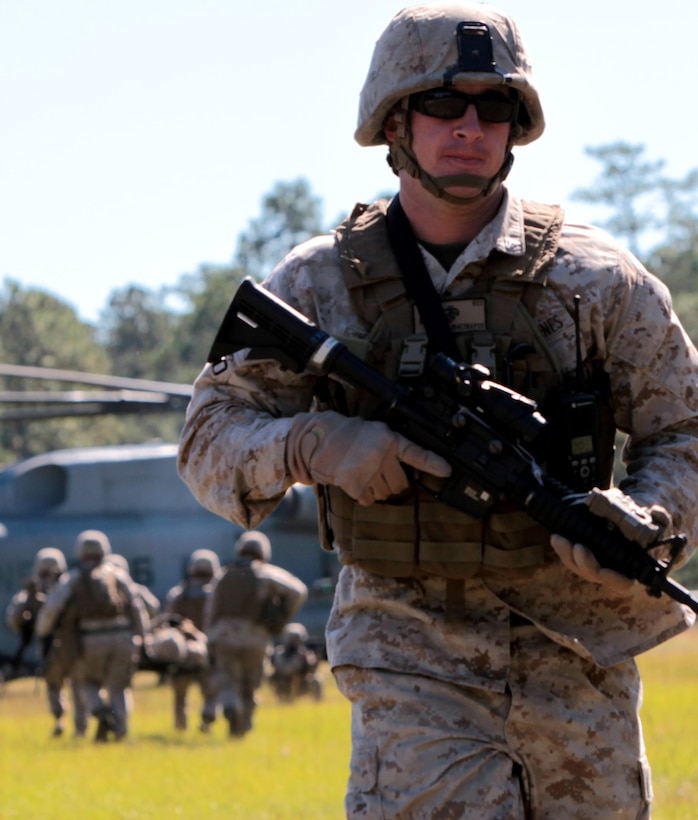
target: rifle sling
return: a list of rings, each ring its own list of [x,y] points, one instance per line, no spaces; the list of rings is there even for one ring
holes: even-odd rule
[[[429,349],[431,353],[444,352],[457,362],[460,358],[458,349],[442,304],[418,246],[417,241],[399,200],[399,195],[395,195],[387,210],[386,221],[389,240],[403,278],[406,292],[417,308],[427,335]],[[447,579],[445,615],[448,621],[454,623],[465,619],[464,579]]]
[[[430,353],[443,352],[456,361],[460,358],[456,344],[439,297],[418,246],[416,239],[399,200],[399,195],[395,195],[387,210],[386,217],[388,237],[404,281],[406,291],[418,310],[428,338]]]

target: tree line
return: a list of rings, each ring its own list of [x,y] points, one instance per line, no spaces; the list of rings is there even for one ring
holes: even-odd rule
[[[263,198],[260,213],[241,234],[230,265],[203,265],[174,284],[154,291],[133,284],[112,293],[96,324],[83,322],[68,303],[39,289],[25,287],[8,277],[0,289],[0,362],[190,384],[199,372],[232,295],[245,275],[260,281],[295,244],[328,230],[322,219],[322,203],[303,178],[290,182],[280,182]],[[671,287],[676,309],[690,335],[698,340],[698,295],[692,284],[698,272],[698,169],[676,181],[664,175],[665,162],[646,160],[644,146],[619,142],[586,150],[602,167],[597,179],[587,188],[572,193],[573,198],[593,205],[600,212],[596,222],[624,241],[647,266]],[[0,427],[0,465],[6,465],[28,456],[64,447],[142,442],[155,440],[176,441],[183,421],[180,413],[127,416],[106,416],[77,419],[4,421]],[[67,386],[0,375],[0,391],[65,390]]]
[[[95,325],[81,320],[71,306],[59,298],[36,288],[25,288],[11,278],[5,279],[0,290],[0,363],[79,371],[132,378],[191,384],[200,370],[232,296],[245,275],[261,280],[292,246],[326,230],[321,217],[321,202],[303,178],[292,182],[279,182],[263,199],[260,213],[240,236],[230,265],[201,265],[196,272],[184,274],[176,283],[153,291],[133,284],[112,292]],[[68,447],[177,440],[183,420],[182,413],[171,413],[40,420],[3,421],[0,427],[0,465],[6,465],[35,454]],[[79,389],[85,386],[0,375],[0,391],[35,391]],[[0,398],[0,415],[4,408]]]

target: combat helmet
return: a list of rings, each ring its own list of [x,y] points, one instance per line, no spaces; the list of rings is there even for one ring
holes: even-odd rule
[[[284,627],[280,636],[282,643],[288,645],[292,643],[305,643],[308,639],[308,633],[306,628],[302,623],[296,622],[291,622]]]
[[[238,557],[247,557],[267,562],[271,559],[271,546],[269,538],[263,533],[258,531],[253,530],[243,533],[237,540],[235,546],[235,555]]]
[[[75,549],[75,553],[78,560],[82,562],[100,562],[103,558],[111,553],[111,546],[108,538],[105,533],[98,530],[86,530],[79,534],[76,540]]]
[[[489,193],[507,176],[513,162],[511,146],[529,144],[543,133],[545,121],[531,66],[516,23],[504,12],[483,3],[451,0],[409,7],[401,11],[393,18],[377,40],[368,73],[360,95],[358,121],[355,138],[361,146],[390,145],[388,161],[395,173],[403,168],[435,196],[459,203],[472,201]],[[514,89],[518,98],[518,112],[512,127],[506,158],[498,173],[491,179],[468,174],[435,179],[421,169],[412,150],[408,115],[409,95],[434,88],[447,87],[466,82]],[[450,195],[446,188],[457,184],[481,188],[481,194],[467,198]],[[385,120],[392,112],[398,125],[397,139],[390,143],[384,131]]]
[[[220,562],[216,553],[208,549],[196,549],[190,556],[187,566],[187,576],[207,577],[209,580],[219,573],[220,569]]]
[[[34,558],[33,567],[33,575],[38,576],[50,575],[56,577],[66,571],[67,565],[65,557],[62,551],[53,547],[47,547],[39,550]]]
[[[108,555],[108,562],[112,565],[122,570],[125,574],[130,576],[130,567],[128,561],[125,556],[120,554],[112,553]]]

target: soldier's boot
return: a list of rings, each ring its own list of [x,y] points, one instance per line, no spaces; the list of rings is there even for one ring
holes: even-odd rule
[[[253,716],[257,705],[254,697],[251,697],[243,704],[241,720],[242,728],[242,733],[244,734],[252,730],[253,726]]]
[[[245,734],[244,721],[244,717],[239,709],[229,707],[224,710],[224,716],[228,722],[229,726],[229,736],[234,737],[241,737]]]
[[[84,738],[87,732],[88,724],[87,716],[82,712],[74,716],[74,729],[73,738]]]
[[[212,724],[215,720],[215,715],[212,715],[204,713],[202,716],[201,722],[199,728],[201,732],[206,734],[210,733]]]
[[[96,732],[94,736],[94,742],[99,743],[107,742],[108,738],[109,727],[107,722],[103,718],[99,718],[98,724]]]
[[[322,700],[323,696],[323,688],[322,683],[318,678],[313,678],[309,683],[309,690],[312,698],[316,701]]]
[[[179,731],[184,731],[188,728],[187,709],[186,699],[181,691],[175,691],[174,706],[174,721],[175,729]]]
[[[88,725],[88,719],[86,714],[82,711],[74,715],[74,729],[73,738],[83,738],[86,736]]]
[[[103,706],[95,711],[94,716],[98,718],[98,725],[94,739],[95,742],[105,742],[108,740],[109,732],[113,730],[116,722],[113,710],[107,706]]]

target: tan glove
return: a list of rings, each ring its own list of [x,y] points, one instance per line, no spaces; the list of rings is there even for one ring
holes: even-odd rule
[[[289,471],[295,481],[305,484],[321,483],[338,486],[364,506],[404,492],[410,486],[402,463],[439,477],[447,477],[451,472],[450,465],[441,457],[416,445],[401,435],[392,431],[383,422],[367,421],[357,417],[347,417],[331,410],[319,413],[301,413],[294,417],[286,443],[286,458]]]
[[[568,539],[553,533],[550,540],[551,545],[565,567],[581,577],[593,583],[604,585],[611,594],[623,594],[628,592],[635,582],[623,575],[611,569],[601,567],[597,559],[589,549],[581,544],[572,544]]]
[[[625,537],[647,548],[659,540],[670,525],[671,519],[666,509],[656,504],[647,507],[643,506],[617,488],[602,490],[595,488],[589,492],[584,500],[591,512],[607,520],[610,526],[616,526]],[[583,544],[573,544],[562,536],[555,534],[551,536],[551,545],[565,567],[591,582],[604,585],[613,593],[622,594],[630,590],[634,581],[615,571],[607,568],[602,568],[593,553]]]

